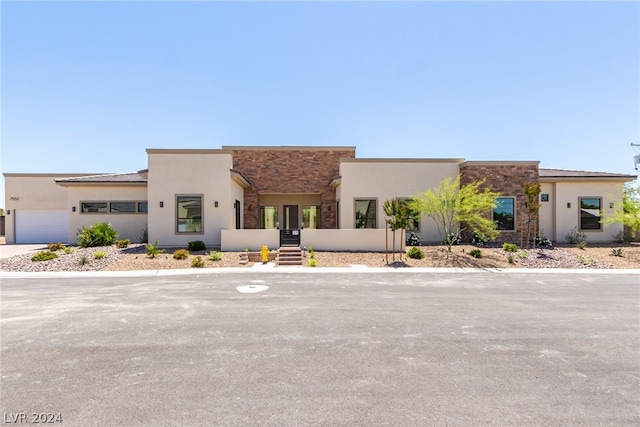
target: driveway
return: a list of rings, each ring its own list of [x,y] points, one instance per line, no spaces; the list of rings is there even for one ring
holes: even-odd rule
[[[494,426],[553,425],[640,425],[640,282],[635,274],[609,274],[589,272],[572,274],[458,273],[340,273],[288,274],[260,272],[121,277],[116,275],[51,278],[3,278],[0,294],[2,350],[0,411],[7,417],[45,413],[61,417],[65,426],[116,425],[139,426],[257,426],[489,425]]]
[[[43,250],[48,250],[48,244],[6,244],[5,236],[0,236],[0,258],[8,258],[16,255],[20,255],[28,253],[36,253]]]

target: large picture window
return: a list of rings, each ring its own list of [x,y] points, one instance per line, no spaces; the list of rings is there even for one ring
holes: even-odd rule
[[[177,196],[177,233],[202,233],[203,229],[202,224],[202,196]]]
[[[593,197],[582,197],[579,199],[580,207],[580,230],[601,230],[601,225],[600,221],[602,212],[601,211],[602,202],[601,198]]]
[[[500,197],[496,199],[497,206],[493,209],[493,219],[497,224],[497,229],[505,231],[515,231],[515,199],[512,197]]]
[[[377,199],[355,199],[355,228],[370,228],[374,229],[377,228]]]
[[[278,225],[278,206],[260,206],[259,213],[260,229],[276,229]]]
[[[304,228],[311,229],[320,229],[320,206],[303,206],[302,213],[303,217]]]

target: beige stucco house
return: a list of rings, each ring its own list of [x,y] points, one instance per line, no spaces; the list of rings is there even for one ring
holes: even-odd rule
[[[77,230],[97,222],[110,222],[121,237],[136,242],[146,233],[150,242],[157,240],[160,246],[186,246],[190,241],[201,240],[209,247],[225,250],[257,249],[263,246],[278,247],[283,239],[321,250],[384,250],[386,228],[382,203],[391,198],[407,198],[436,186],[445,178],[460,175],[463,183],[483,178],[489,187],[500,193],[499,208],[490,214],[499,219],[500,241],[519,241],[519,226],[526,210],[523,188],[525,182],[540,183],[542,190],[538,224],[545,236],[560,243],[573,227],[585,232],[591,242],[613,241],[622,226],[599,224],[602,215],[612,210],[621,184],[637,179],[632,175],[598,172],[586,172],[539,168],[538,161],[473,162],[462,159],[356,159],[355,147],[306,147],[224,146],[220,149],[147,149],[148,164],[146,169],[131,173],[41,174],[5,173],[6,243],[76,243]],[[437,242],[441,240],[434,223],[427,217],[412,226],[424,242]]]

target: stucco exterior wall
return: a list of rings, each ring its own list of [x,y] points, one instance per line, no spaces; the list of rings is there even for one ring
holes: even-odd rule
[[[380,159],[342,160],[340,167],[341,182],[339,191],[340,195],[339,212],[341,229],[355,229],[355,199],[377,199],[377,228],[383,230],[386,226],[383,205],[385,201],[394,198],[409,198],[417,194],[438,186],[441,180],[447,177],[455,177],[459,171],[459,165],[462,159]],[[420,235],[423,242],[435,242],[442,241],[435,224],[430,218],[422,218]]]
[[[341,158],[355,158],[355,147],[230,147],[222,146],[226,150],[230,150],[233,154],[233,167],[241,172],[251,183],[251,188],[246,189],[244,195],[244,222],[245,228],[254,229],[259,227],[259,215],[260,195],[281,193],[286,194],[320,194],[321,202],[321,228],[336,228],[335,192],[329,186],[330,181],[339,174],[339,162]]]
[[[541,196],[544,194],[548,195],[548,202],[542,202],[539,211],[539,219],[540,235],[543,235],[552,241],[557,241],[556,236],[556,213],[557,206],[556,187],[555,183],[547,182],[543,182],[541,185]]]
[[[259,251],[264,245],[271,249],[275,249],[279,247],[280,239],[280,235],[278,230],[268,230],[252,229],[232,230],[221,230],[221,251],[243,251],[246,249],[253,251]]]
[[[186,246],[190,241],[201,240],[209,247],[219,247],[221,243],[221,230],[229,228],[235,221],[232,201],[238,192],[231,193],[231,175],[232,161],[231,154],[223,150],[172,150],[148,149],[148,199],[149,205],[148,222],[149,242],[158,241],[158,246]],[[177,214],[177,196],[202,195],[202,232],[178,233],[176,220]],[[214,207],[217,200],[219,207]],[[164,207],[159,207],[161,201]]]
[[[68,242],[77,243],[77,230],[89,226],[97,222],[106,222],[111,224],[114,229],[118,231],[118,239],[128,239],[132,242],[140,242],[140,237],[147,224],[148,215],[144,213],[81,213],[81,202],[114,202],[118,201],[131,202],[147,201],[147,185],[125,186],[110,185],[106,186],[74,186],[67,187],[68,200],[65,207],[69,213]],[[75,206],[76,211],[72,212]]]
[[[556,191],[556,213],[555,220],[556,228],[553,240],[564,243],[565,237],[574,227],[578,227],[580,223],[580,209],[579,198],[584,197],[598,197],[602,198],[602,206],[604,214],[610,214],[614,211],[610,206],[610,202],[617,203],[621,202],[618,196],[622,182],[610,182],[578,181],[576,182],[559,182],[555,183]],[[587,236],[587,242],[610,242],[614,241],[616,236],[622,228],[622,225],[612,224],[613,225],[602,226],[601,230],[582,230]]]
[[[244,189],[241,185],[234,181],[231,182],[230,198],[229,202],[231,207],[231,214],[229,220],[228,229],[236,229],[235,212],[235,206],[234,204],[236,200],[240,203],[240,229],[245,228],[243,227],[244,221],[244,212],[243,208],[244,204]]]
[[[67,192],[66,188],[60,187],[55,183],[55,179],[73,177],[82,175],[74,174],[31,174],[5,173],[5,211],[10,212],[5,218],[5,235],[6,243],[15,243],[15,233],[14,220],[16,211],[23,210],[40,210],[44,211],[57,210],[63,210],[67,209]]]

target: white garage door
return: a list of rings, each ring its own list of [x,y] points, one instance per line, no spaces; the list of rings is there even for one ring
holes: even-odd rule
[[[15,210],[15,223],[16,239],[16,243],[22,244],[31,243],[47,243],[56,242],[67,243],[68,215],[65,210],[34,211],[24,210]]]

